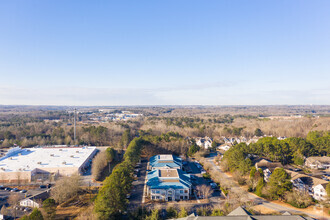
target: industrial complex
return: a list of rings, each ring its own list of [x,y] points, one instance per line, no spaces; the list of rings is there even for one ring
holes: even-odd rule
[[[70,147],[62,146],[58,147],[55,146],[51,147],[40,147],[23,149],[19,147],[16,147],[9,150],[6,155],[0,158],[0,182],[4,183],[17,182],[26,182],[50,180],[59,176],[69,176],[76,173],[83,173],[86,167],[88,167],[97,151],[96,147]]]

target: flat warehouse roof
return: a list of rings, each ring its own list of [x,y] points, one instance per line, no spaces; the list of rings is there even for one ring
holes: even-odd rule
[[[41,168],[79,167],[96,151],[96,147],[65,147],[61,148],[57,147],[48,147],[46,148],[36,148],[20,149],[16,149],[11,155],[0,158],[0,172],[8,172],[27,171],[31,171],[36,168],[43,169]]]

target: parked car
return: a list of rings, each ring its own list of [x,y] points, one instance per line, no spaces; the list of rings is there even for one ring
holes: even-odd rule
[[[217,184],[215,183],[210,183],[211,188],[214,189],[218,188]]]
[[[9,187],[6,187],[5,190],[7,191],[11,191],[13,189]]]
[[[40,185],[39,188],[47,188],[47,186],[45,185]]]
[[[24,189],[19,192],[21,193],[26,193],[27,191],[28,190],[24,190]]]
[[[2,185],[0,185],[0,190],[4,190],[6,188]]]
[[[10,191],[13,192],[18,192],[20,190],[16,188],[14,188]]]
[[[201,174],[205,174],[207,172],[205,170],[201,170]]]

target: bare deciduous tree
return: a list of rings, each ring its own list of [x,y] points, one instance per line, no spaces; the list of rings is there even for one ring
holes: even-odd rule
[[[17,194],[11,194],[8,199],[8,202],[14,210],[14,218],[16,218],[16,213],[17,215],[16,211],[16,208],[15,207],[17,206],[20,199],[20,196]]]
[[[80,189],[80,185],[81,177],[77,174],[75,174],[70,177],[64,177],[55,182],[55,187],[52,189],[51,194],[52,196],[57,203],[61,203],[74,196],[77,195],[81,188]]]
[[[205,199],[207,199],[211,196],[212,192],[212,191],[211,187],[204,184],[202,185],[198,185],[196,188],[198,192],[199,196],[200,196]]]
[[[106,152],[103,151],[103,152],[98,153],[93,160],[92,167],[92,176],[95,180],[99,180],[100,177],[103,170],[107,165],[108,164],[107,159]]]

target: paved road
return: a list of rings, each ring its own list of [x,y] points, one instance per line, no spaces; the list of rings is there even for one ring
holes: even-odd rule
[[[219,173],[220,177],[222,178],[232,182],[232,190],[235,192],[239,192],[239,194],[243,194],[245,196],[250,200],[251,200],[260,205],[265,207],[282,213],[287,211],[293,213],[305,214],[315,218],[324,218],[323,216],[319,215],[312,214],[301,211],[300,211],[276,204],[268,201],[249,193],[243,189],[230,178],[232,177],[227,176],[219,167],[214,164],[214,156],[208,158],[208,160],[214,167]]]

